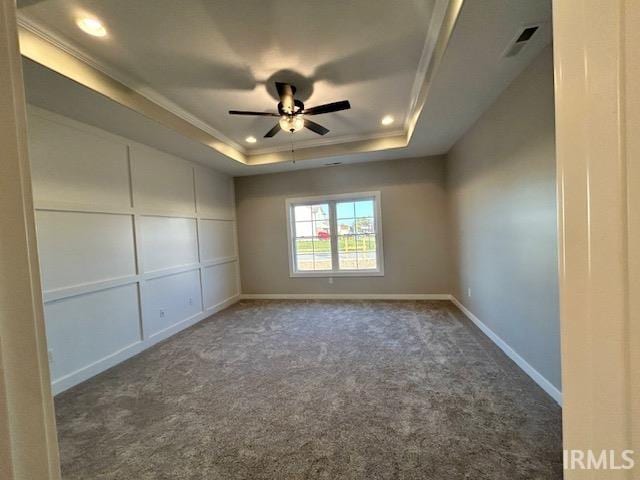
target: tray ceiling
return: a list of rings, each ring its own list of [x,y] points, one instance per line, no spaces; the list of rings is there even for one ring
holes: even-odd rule
[[[428,37],[436,0],[387,1],[339,0],[316,2],[229,0],[206,2],[195,0],[158,0],[148,1],[112,0],[31,0],[19,2],[22,22],[130,87],[208,131],[238,149],[249,154],[268,151],[290,150],[292,139],[298,148],[402,134],[413,103],[416,86],[421,80],[420,63]],[[332,131],[323,138],[307,130],[292,135],[282,132],[269,140],[262,137],[275,123],[272,118],[232,117],[227,114],[228,109],[274,111],[277,102],[273,85],[276,80],[294,83],[307,107],[348,98],[352,110],[322,116],[314,119]],[[77,19],[87,15],[100,19],[107,29],[107,37],[97,38],[86,34],[76,26]],[[380,122],[384,115],[392,115],[396,122],[384,127]],[[249,135],[259,140],[251,146],[244,141]]]
[[[347,162],[444,153],[511,81],[550,40],[550,2],[546,0],[391,0],[377,3],[369,0],[332,1],[238,0],[197,1],[53,0],[18,0],[22,54],[36,62],[25,65],[25,79],[30,102],[144,141],[191,158],[240,174],[305,167],[290,163],[292,143],[298,159],[310,167],[334,161]],[[272,139],[261,138],[273,125],[274,118],[231,117],[228,109],[275,110],[274,80],[288,81],[296,85],[306,107],[348,98],[353,109],[313,118],[331,130],[324,138],[307,131],[290,134],[282,132]],[[541,24],[540,31],[518,57],[503,59],[503,50],[523,24]],[[76,25],[77,18],[88,14],[103,21],[109,35],[98,39],[85,34]],[[379,121],[387,114],[395,118],[393,125],[383,126]],[[106,106],[105,98],[127,108]],[[249,135],[257,138],[255,145],[244,142]],[[49,69],[62,74],[60,78],[44,72]],[[126,110],[138,112],[134,118]]]

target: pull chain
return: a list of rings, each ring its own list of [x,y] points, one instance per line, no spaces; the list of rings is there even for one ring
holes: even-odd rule
[[[291,138],[291,147],[292,159],[292,163],[294,164],[296,163],[295,156],[293,140],[293,133],[291,133],[292,137]]]

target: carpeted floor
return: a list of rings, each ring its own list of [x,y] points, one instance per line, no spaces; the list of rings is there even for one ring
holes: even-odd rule
[[[561,422],[559,407],[448,302],[322,301],[243,301],[56,398],[56,406],[64,479],[174,480],[179,479],[412,479],[535,480],[562,479]]]

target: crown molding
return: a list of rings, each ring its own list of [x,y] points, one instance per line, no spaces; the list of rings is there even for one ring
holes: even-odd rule
[[[372,138],[346,143],[338,143],[300,149],[295,149],[292,153],[291,151],[268,153],[248,156],[248,165],[261,165],[294,161],[306,160],[378,151],[403,148],[408,145],[405,133],[391,137]]]
[[[371,140],[376,140],[384,138],[395,137],[406,134],[404,129],[372,133],[367,133],[341,136],[328,138],[324,137],[320,137],[302,142],[294,142],[295,152],[305,149],[311,148],[342,144],[346,144]],[[292,149],[281,146],[275,146],[253,149],[250,150],[250,158],[267,154],[272,154],[281,152],[290,153]]]
[[[20,28],[28,31],[59,49],[91,67],[119,82],[172,113],[214,137],[245,154],[246,150],[243,146],[232,140],[200,118],[185,110],[155,90],[141,85],[140,82],[118,70],[99,61],[94,57],[70,43],[58,35],[18,13],[17,21]]]
[[[321,138],[295,143],[294,153],[286,146],[250,149],[233,141],[204,121],[191,114],[153,89],[140,85],[138,81],[107,65],[77,48],[59,36],[19,14],[18,19],[21,54],[26,57],[157,122],[230,158],[246,165],[260,165],[292,161],[292,156],[297,160],[301,160],[401,148],[408,146],[427,98],[430,85],[447,46],[464,0],[436,0],[433,12],[410,96],[409,108],[403,122],[403,128],[391,131],[326,138]]]
[[[169,128],[230,158],[243,164],[247,164],[247,158],[244,153],[172,112],[119,81],[97,69],[79,58],[67,52],[20,25],[19,30],[20,53],[24,56],[88,88]]]
[[[408,144],[412,137],[418,120],[426,102],[433,79],[443,57],[450,40],[461,10],[465,0],[436,0],[433,13],[418,68],[412,91],[409,112],[404,124]]]

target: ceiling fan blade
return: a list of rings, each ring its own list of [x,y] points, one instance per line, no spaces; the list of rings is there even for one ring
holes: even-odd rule
[[[278,114],[269,112],[262,112],[246,111],[230,110],[228,113],[232,115],[238,115],[259,116],[279,116]]]
[[[294,112],[295,105],[294,101],[295,87],[287,83],[275,82],[276,87],[282,106],[283,111],[286,113],[290,113]]]
[[[269,131],[263,136],[266,138],[268,138],[272,137],[278,133],[281,129],[281,128],[278,122],[270,131]]]
[[[310,120],[306,119],[304,119],[304,126],[307,128],[320,135],[324,135],[330,131],[326,128]]]
[[[351,108],[349,101],[345,100],[344,101],[340,101],[309,108],[304,110],[302,114],[309,115],[315,115],[329,113],[349,109]]]

